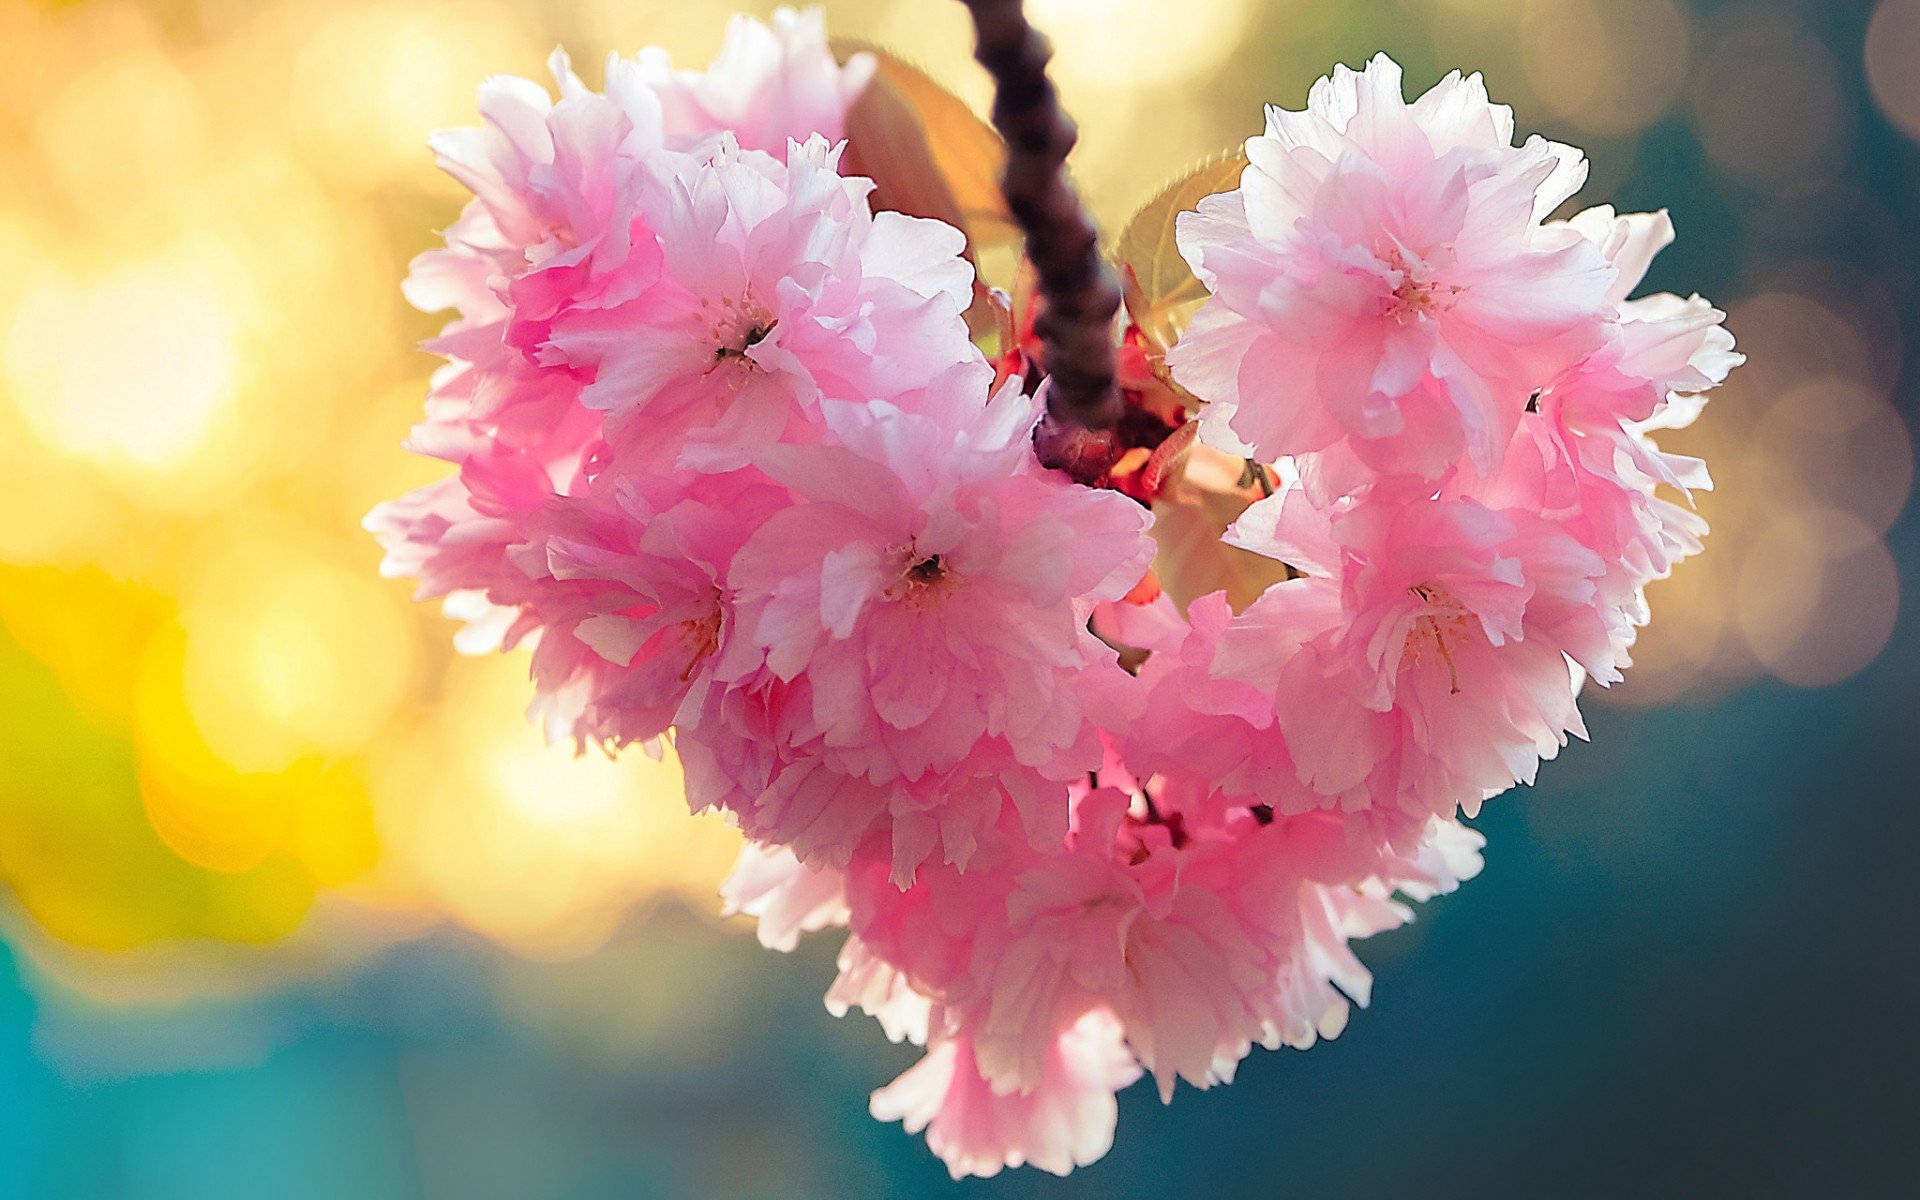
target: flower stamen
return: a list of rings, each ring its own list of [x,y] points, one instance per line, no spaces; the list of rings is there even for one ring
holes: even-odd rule
[[[718,649],[722,619],[717,606],[702,617],[685,620],[680,625],[692,653],[688,663],[679,676],[680,682],[690,682],[703,662]]]
[[[705,374],[710,374],[728,361],[737,361],[752,371],[760,368],[747,352],[753,347],[760,344],[778,328],[779,320],[748,296],[743,302],[724,297],[719,303],[717,314],[712,301],[704,299],[700,302],[701,313],[708,323],[708,339],[714,344],[713,365]]]
[[[1449,637],[1465,635],[1471,613],[1440,586],[1430,583],[1420,583],[1408,588],[1410,594],[1435,610],[1417,618],[1406,644],[1405,655],[1408,662],[1416,664],[1423,661],[1425,648],[1431,647],[1446,667],[1451,694],[1458,695],[1462,690],[1459,673],[1449,642]]]
[[[1394,246],[1386,255],[1386,263],[1398,280],[1392,292],[1387,314],[1394,320],[1403,324],[1435,317],[1451,309],[1463,288],[1440,283],[1430,265],[1396,240]]]
[[[884,593],[889,600],[902,600],[916,610],[924,607],[937,596],[950,589],[955,577],[939,553],[922,556],[911,544],[901,549],[901,557],[905,565],[898,579]]]

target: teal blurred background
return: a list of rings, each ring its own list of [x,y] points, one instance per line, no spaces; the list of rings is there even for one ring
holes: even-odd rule
[[[1595,170],[1583,202],[1670,208],[1681,233],[1649,283],[1715,299],[1752,361],[1672,446],[1710,459],[1709,552],[1652,593],[1656,619],[1628,684],[1588,704],[1592,738],[1485,811],[1486,873],[1360,951],[1378,977],[1373,1006],[1312,1053],[1255,1053],[1227,1089],[1124,1094],[1115,1151],[1064,1181],[1026,1171],[953,1185],[919,1140],[868,1118],[864,1098],[914,1057],[865,1021],[827,1016],[832,938],[777,956],[713,914],[733,835],[676,811],[673,764],[570,762],[523,726],[524,663],[453,657],[448,623],[378,579],[357,515],[433,472],[396,449],[424,391],[431,320],[400,306],[397,279],[459,203],[420,148],[429,129],[471,120],[472,87],[495,70],[535,76],[556,42],[584,64],[654,43],[697,65],[717,46],[730,0],[327,2],[323,0],[0,0],[0,564],[0,1198],[1088,1196],[1911,1196],[1920,1184],[1920,943],[1911,932],[1920,837],[1920,625],[1900,597],[1920,584],[1920,521],[1910,511],[1920,181],[1920,0],[1383,0],[1029,0],[1060,44],[1059,79],[1086,132],[1076,170],[1109,230],[1184,166],[1255,131],[1264,100],[1295,106],[1329,65],[1388,50],[1422,86],[1454,66],[1483,70],[1523,127],[1587,147]],[[895,47],[980,104],[961,9],[949,0],[828,0],[832,29]]]

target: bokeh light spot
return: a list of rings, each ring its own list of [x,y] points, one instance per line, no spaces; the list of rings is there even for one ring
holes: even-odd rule
[[[427,161],[422,142],[437,128],[473,124],[473,90],[490,75],[507,70],[532,71],[542,50],[514,11],[489,3],[408,5],[362,4],[328,6],[317,27],[301,29],[290,72],[292,127],[301,144],[329,174],[369,183],[400,174],[413,175]]]
[[[64,200],[110,218],[133,195],[145,194],[204,169],[209,147],[209,118],[203,98],[180,66],[152,51],[138,50],[102,59],[67,82],[40,112],[36,127],[44,161]]]
[[[1671,107],[1684,86],[1689,58],[1690,32],[1686,17],[1672,0],[1533,0],[1525,6],[1521,30],[1523,67],[1531,88],[1553,112],[1585,131],[1606,135],[1630,134],[1655,122]]]
[[[1883,0],[1874,13],[1865,38],[1865,66],[1871,94],[1884,115],[1910,137],[1920,138],[1920,71],[1916,71],[1916,64],[1920,64],[1920,0]]]
[[[1809,688],[1840,682],[1866,667],[1886,645],[1897,619],[1900,586],[1897,567],[1874,530],[1850,514],[1827,508],[1786,513],[1774,520],[1746,554],[1735,602],[1740,626],[1753,653],[1776,677]]]
[[[360,749],[380,730],[411,691],[416,659],[413,625],[392,591],[348,566],[307,556],[264,538],[249,539],[245,555],[231,555],[208,570],[181,619],[188,633],[183,678],[187,704],[203,737],[224,760],[240,770],[275,771],[308,754],[344,754]]]
[[[446,699],[421,723],[376,758],[372,782],[387,860],[383,866],[387,886],[431,896],[435,907],[526,954],[546,958],[573,958],[599,947],[634,906],[658,895],[681,895],[707,907],[740,844],[739,834],[721,821],[688,813],[679,763],[670,753],[658,758],[632,746],[613,760],[596,751],[581,756],[543,742],[538,729],[523,719],[528,694],[524,656],[455,659],[448,670]]]
[[[152,263],[129,268],[93,284],[48,278],[26,295],[7,334],[4,363],[21,411],[33,427],[57,449],[94,461],[161,469],[178,466],[194,454],[233,396],[236,368],[236,324],[216,286],[178,264]]]
[[[1186,0],[1172,8],[1158,0],[1029,0],[1029,18],[1056,42],[1058,75],[1071,86],[1117,88],[1129,91],[1204,77],[1235,51],[1253,8],[1252,0]]]
[[[1772,462],[1775,486],[1790,485],[1800,494],[1783,493],[1779,498],[1792,504],[1845,510],[1877,534],[1885,532],[1905,507],[1913,480],[1914,454],[1906,426],[1891,404],[1874,390],[1842,377],[1816,377],[1782,392],[1755,427],[1754,439]]]
[[[1754,5],[1714,22],[1723,32],[1710,47],[1695,80],[1695,117],[1707,155],[1718,167],[1753,185],[1782,195],[1804,195],[1825,186],[1846,149],[1846,106],[1833,53],[1788,11]]]

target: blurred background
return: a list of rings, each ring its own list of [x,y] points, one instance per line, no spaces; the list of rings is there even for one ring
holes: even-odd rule
[[[1894,1196],[1920,1179],[1915,898],[1920,641],[1920,523],[1910,511],[1920,185],[1920,0],[1181,0],[1028,0],[1059,46],[1058,79],[1085,131],[1077,173],[1109,231],[1185,166],[1258,130],[1263,101],[1297,107],[1315,76],[1384,48],[1424,87],[1452,66],[1480,69],[1527,129],[1586,146],[1595,168],[1584,202],[1671,209],[1681,234],[1649,282],[1720,302],[1751,362],[1672,446],[1710,459],[1710,551],[1652,594],[1656,618],[1628,684],[1589,703],[1593,737],[1485,813],[1486,874],[1362,952],[1379,977],[1375,1006],[1310,1055],[1255,1053],[1234,1086],[1160,1105],[1145,1087],[1124,1095],[1115,1152],[1064,1182],[1027,1172],[953,1186],[919,1140],[868,1119],[864,1097],[912,1058],[868,1022],[825,1014],[833,938],[778,957],[714,914],[734,835],[683,815],[672,763],[567,758],[524,724],[525,660],[454,656],[447,621],[377,575],[360,514],[437,471],[399,452],[433,364],[414,346],[437,322],[403,307],[397,281],[461,199],[422,148],[430,129],[472,121],[473,87],[501,70],[536,77],[556,42],[583,64],[653,43],[702,65],[742,0],[0,0],[0,667],[0,1197],[820,1197],[956,1195]],[[935,0],[828,0],[833,30],[889,45],[981,104],[961,6]]]

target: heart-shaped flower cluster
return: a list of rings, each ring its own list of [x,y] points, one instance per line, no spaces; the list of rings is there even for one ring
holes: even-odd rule
[[[475,198],[406,284],[416,305],[458,312],[432,348],[447,358],[410,446],[458,472],[371,515],[387,564],[466,622],[462,650],[531,647],[538,720],[579,749],[670,741],[685,765],[689,803],[724,811],[752,841],[725,894],[775,948],[831,924],[850,928],[829,1008],[862,1008],[927,1057],[872,1099],[875,1114],[922,1130],[956,1175],[1027,1163],[1063,1173],[1111,1145],[1118,1089],[1149,1072],[1162,1091],[1227,1081],[1252,1045],[1302,1047],[1338,1033],[1371,980],[1348,947],[1476,872],[1480,837],[1457,822],[1580,733],[1579,685],[1617,681],[1646,610],[1642,589],[1699,546],[1700,522],[1656,487],[1704,487],[1701,464],[1661,453],[1649,432],[1684,422],[1738,358],[1704,301],[1628,297],[1670,231],[1663,216],[1547,218],[1581,182],[1580,155],[1542,140],[1514,148],[1512,113],[1457,76],[1410,105],[1388,60],[1321,82],[1304,113],[1272,112],[1240,185],[1181,219],[1180,247],[1212,294],[1168,359],[1174,381],[1201,401],[1202,453],[1243,455],[1280,483],[1225,535],[1287,576],[1238,612],[1218,593],[1179,608],[1154,585],[1150,507],[1041,468],[1030,439],[1047,391],[998,374],[968,336],[976,285],[963,234],[942,222],[871,210],[869,182],[841,174],[841,137],[874,62],[831,55],[818,15],[781,11],[771,27],[741,20],[709,72],[676,72],[656,52],[610,62],[598,93],[555,56],[559,98],[522,79],[486,84],[479,128],[439,136],[434,150]]]

